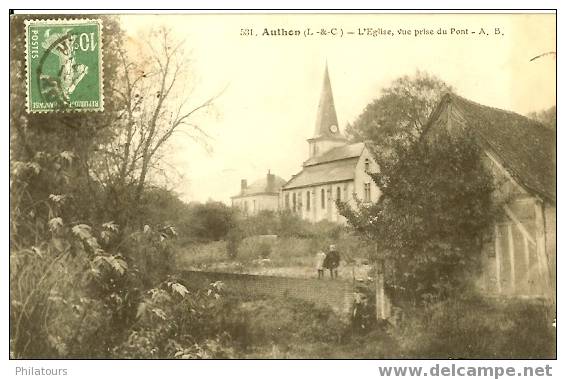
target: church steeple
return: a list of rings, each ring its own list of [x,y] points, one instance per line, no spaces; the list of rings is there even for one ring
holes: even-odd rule
[[[314,136],[308,140],[310,146],[309,151],[309,157],[312,158],[320,155],[332,148],[346,144],[347,140],[341,132],[338,123],[334,102],[332,90],[328,68],[328,64],[326,64],[321,95],[319,102],[316,119]]]
[[[328,64],[326,63],[321,94],[319,102],[317,116],[315,126],[315,132],[313,138],[317,138],[326,137],[332,139],[344,139],[344,137],[341,133],[339,127],[334,102],[331,84],[328,69]]]

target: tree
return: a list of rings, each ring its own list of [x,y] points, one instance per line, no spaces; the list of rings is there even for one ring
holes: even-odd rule
[[[80,214],[82,219],[101,221],[106,219],[106,208],[99,202],[105,199],[90,174],[92,160],[99,145],[106,143],[112,138],[116,126],[114,122],[115,111],[119,106],[111,89],[111,85],[116,76],[119,60],[117,53],[122,47],[123,33],[116,19],[110,16],[102,16],[105,51],[103,64],[105,112],[61,112],[28,114],[26,110],[25,61],[24,50],[25,42],[24,23],[25,15],[11,15],[10,20],[11,33],[10,50],[10,161],[12,177],[11,193],[12,227],[22,226],[26,224],[22,210],[32,211],[37,218],[47,218],[49,211],[46,203],[50,194],[58,195],[65,194],[65,207],[61,210],[68,219],[74,214]],[[38,19],[54,17],[51,15],[33,15]],[[26,233],[19,233],[17,239],[26,237]]]
[[[557,114],[556,105],[555,105],[547,109],[537,112],[532,112],[527,115],[529,117],[540,122],[547,127],[555,131],[556,131],[557,120],[556,118]]]
[[[211,105],[211,99],[192,106],[182,96],[186,62],[180,56],[180,42],[174,45],[166,30],[148,36],[146,50],[132,56],[132,49],[124,46],[124,36],[117,18],[102,15],[104,46],[104,112],[96,112],[28,114],[25,110],[26,95],[25,78],[25,49],[24,16],[10,16],[10,138],[10,348],[12,357],[103,357],[124,337],[124,333],[136,320],[136,312],[143,291],[170,272],[166,254],[171,251],[168,240],[177,234],[175,228],[156,220],[164,215],[140,205],[147,199],[149,207],[160,204],[173,205],[171,194],[147,190],[147,184],[169,138],[184,125],[193,131],[200,129],[192,123],[194,113]],[[144,215],[148,215],[158,226],[136,227],[145,224]],[[34,15],[34,18],[53,18],[53,15]],[[193,134],[186,130],[196,140],[204,132]]]
[[[416,305],[426,300],[443,298],[466,288],[479,263],[482,237],[486,227],[491,224],[494,216],[492,200],[493,180],[482,163],[482,152],[473,135],[467,132],[457,136],[440,133],[434,143],[423,140],[407,149],[395,163],[384,167],[381,172],[372,174],[372,178],[382,191],[380,199],[375,203],[367,205],[358,201],[356,209],[345,203],[338,203],[340,212],[361,236],[377,246],[375,259],[386,261],[385,279],[387,287],[399,299],[405,299]]]
[[[204,204],[194,204],[190,206],[187,219],[188,224],[187,227],[189,235],[196,240],[207,241],[216,241],[225,238],[236,223],[234,210],[221,202],[216,202],[210,201]]]
[[[163,148],[175,133],[181,133],[198,142],[203,142],[208,136],[193,119],[196,114],[209,108],[216,96],[211,97],[201,102],[195,102],[186,86],[189,81],[189,61],[183,49],[184,41],[175,38],[172,32],[165,27],[161,27],[140,38],[144,44],[119,51],[119,78],[112,87],[112,91],[117,95],[119,111],[116,122],[119,126],[114,137],[101,150],[101,159],[96,170],[99,182],[104,183],[116,204],[116,208],[124,210],[123,202],[134,206],[138,203],[149,178],[163,160]],[[125,222],[129,222],[131,217],[125,216]],[[130,195],[124,199],[124,194]]]
[[[454,90],[450,86],[438,78],[425,72],[418,71],[412,76],[403,76],[393,81],[389,87],[383,89],[380,96],[370,103],[351,125],[347,126],[346,131],[354,141],[364,141],[369,140],[374,143],[378,161],[394,159],[399,149],[405,149],[417,141],[429,115],[445,93]]]
[[[112,138],[116,103],[110,87],[117,70],[117,52],[121,48],[123,33],[115,17],[102,16],[105,53],[103,65],[105,112],[61,112],[30,114],[26,112],[25,59],[25,34],[24,15],[11,15],[10,20],[10,208],[10,289],[11,351],[14,357],[48,357],[73,355],[80,349],[88,349],[90,338],[109,324],[109,320],[115,316],[109,308],[109,297],[101,291],[95,294],[87,289],[96,282],[111,288],[110,282],[97,281],[107,274],[122,278],[127,263],[108,248],[103,239],[113,239],[117,228],[107,217],[107,208],[102,205],[104,198],[97,183],[92,180],[90,164],[98,146]],[[54,15],[34,15],[33,18],[54,18]],[[98,333],[98,347],[103,348],[100,337]],[[91,354],[96,355],[98,350],[93,349]],[[95,278],[95,271],[101,275]]]

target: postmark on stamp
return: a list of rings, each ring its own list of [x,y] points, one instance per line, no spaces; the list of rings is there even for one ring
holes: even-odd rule
[[[26,27],[27,109],[29,113],[48,112],[93,111],[103,111],[103,101],[102,32],[102,20],[84,19],[69,20],[59,19],[57,20],[29,20],[25,22]]]

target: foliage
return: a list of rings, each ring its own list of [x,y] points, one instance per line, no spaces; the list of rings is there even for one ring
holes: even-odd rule
[[[112,349],[112,358],[167,358],[190,359],[219,358],[232,358],[234,354],[230,344],[230,337],[222,331],[218,323],[214,322],[214,316],[224,308],[223,301],[223,284],[219,282],[211,283],[207,289],[201,290],[190,290],[178,280],[174,278],[168,278],[158,286],[145,292],[137,308],[135,321],[126,332],[127,337],[123,342]]]
[[[115,17],[103,15],[105,53],[104,60],[104,112],[28,114],[25,110],[25,68],[24,43],[24,15],[11,15],[10,20],[10,106],[10,344],[11,356],[18,358],[108,357],[113,348],[122,344],[127,330],[136,322],[138,307],[148,289],[166,278],[171,271],[171,243],[178,231],[158,208],[167,203],[171,209],[180,203],[167,191],[148,187],[149,177],[160,169],[154,164],[170,136],[198,110],[210,105],[209,101],[202,107],[177,102],[174,75],[167,75],[164,67],[156,72],[146,71],[138,81],[148,93],[147,98],[131,93],[138,109],[124,97],[124,88],[135,89],[124,70],[130,73],[135,65],[125,54],[124,36]],[[211,340],[195,350],[197,355],[212,349],[216,336],[210,335]],[[167,50],[171,41],[164,41],[154,34],[151,40]],[[180,118],[169,119],[165,112],[173,107],[179,111]],[[150,89],[164,83],[168,88],[159,95]],[[147,67],[159,67],[159,61],[146,60]],[[167,62],[179,50],[173,49],[165,54]],[[172,63],[171,69],[178,75],[183,67]],[[171,289],[178,293],[180,287],[171,285]],[[180,218],[180,213],[172,214],[173,218]],[[33,15],[38,19],[51,16]]]
[[[393,81],[390,86],[382,90],[380,96],[371,102],[351,125],[347,125],[346,132],[357,141],[371,140],[377,147],[375,152],[387,154],[394,152],[402,146],[408,147],[418,139],[429,115],[445,93],[452,91],[451,87],[436,77],[425,72],[418,71],[412,76],[403,76]]]
[[[557,115],[556,104],[548,109],[537,112],[532,112],[527,115],[529,117],[540,122],[547,127],[555,131],[556,131],[557,121]]]
[[[278,235],[281,233],[280,222],[280,215],[278,212],[267,210],[261,210],[256,214],[240,218],[239,221],[241,228],[246,236],[263,235]]]
[[[457,292],[467,286],[479,267],[482,235],[495,216],[492,196],[493,179],[483,164],[481,149],[469,132],[453,135],[439,131],[433,141],[424,140],[405,152],[397,162],[381,167],[381,172],[372,174],[372,178],[382,191],[382,195],[376,203],[366,204],[358,201],[358,211],[347,204],[339,204],[340,211],[357,232],[377,245],[380,259],[387,260],[386,280],[390,291],[399,298],[419,303],[434,299],[440,299]]]
[[[220,202],[210,201],[204,204],[196,203],[189,205],[187,214],[182,222],[188,235],[190,235],[194,241],[217,241],[226,238],[235,226],[236,222],[236,216],[233,209]]]
[[[313,223],[303,219],[296,213],[289,210],[285,210],[277,212],[264,210],[259,212],[258,214],[238,219],[238,223],[246,236],[267,235],[276,235],[283,237],[316,238],[339,239],[341,235],[346,231],[343,226],[325,220]]]

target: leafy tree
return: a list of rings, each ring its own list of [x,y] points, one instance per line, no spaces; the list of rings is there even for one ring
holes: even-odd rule
[[[454,136],[440,131],[433,142],[424,139],[403,152],[395,163],[383,167],[381,172],[372,174],[372,178],[383,192],[377,203],[366,204],[358,201],[356,209],[345,203],[338,203],[339,209],[356,231],[368,241],[376,245],[375,259],[385,261],[385,277],[387,286],[397,299],[404,299],[416,304],[428,299],[443,298],[466,287],[479,264],[482,234],[494,218],[492,199],[493,179],[483,164],[481,150],[473,136],[467,132]]]
[[[543,111],[536,112],[532,112],[527,115],[529,117],[540,122],[547,127],[553,130],[556,130],[557,121],[556,117],[557,113],[556,107],[555,105]]]
[[[188,232],[191,237],[197,240],[204,241],[216,241],[225,238],[229,232],[234,226],[236,222],[234,210],[221,202],[210,201],[204,204],[197,203],[191,205],[187,216],[189,224],[188,227]]]
[[[99,145],[112,138],[114,113],[117,107],[109,85],[115,76],[118,61],[115,52],[121,48],[123,34],[115,18],[102,15],[106,52],[104,59],[104,82],[105,112],[27,114],[25,107],[26,99],[24,47],[25,43],[24,22],[26,16],[14,15],[10,17],[10,133],[10,227],[10,288],[11,352],[14,357],[41,357],[70,356],[90,347],[94,356],[98,350],[87,342],[98,332],[109,326],[117,308],[107,307],[110,298],[106,298],[109,275],[123,276],[128,264],[119,253],[109,248],[110,240],[115,241],[119,229],[108,217],[107,208],[103,206],[104,196],[99,186],[91,177],[91,159]],[[55,15],[33,15],[34,18],[55,18]],[[98,347],[105,343],[98,339]],[[123,283],[122,279],[113,284]]]
[[[179,49],[160,33],[152,35],[147,47],[149,57],[127,57],[124,36],[117,18],[110,16],[96,16],[103,19],[105,112],[27,114],[25,110],[26,95],[25,91],[24,22],[27,16],[10,16],[10,174],[10,355],[15,358],[92,357],[107,357],[112,347],[121,343],[127,330],[136,322],[136,310],[144,291],[171,272],[169,241],[177,232],[155,208],[164,204],[174,207],[172,198],[146,186],[168,139],[199,109],[207,108],[209,101],[191,107],[178,95],[184,91],[176,86],[182,82],[181,74],[187,66],[185,60],[178,58]],[[147,69],[143,75],[137,69],[144,58]],[[56,15],[34,15],[33,18],[56,18]],[[127,175],[123,175],[123,161],[127,162]],[[123,88],[130,88],[132,92],[124,97]],[[129,82],[138,78],[138,88]],[[130,144],[128,155],[123,143]]]
[[[450,86],[438,78],[425,72],[418,71],[412,76],[403,76],[394,80],[390,86],[382,90],[380,96],[367,105],[364,110],[351,125],[347,126],[346,131],[354,141],[372,141],[375,146],[378,161],[395,159],[399,148],[406,148],[417,141],[429,115],[445,93],[454,90]]]

